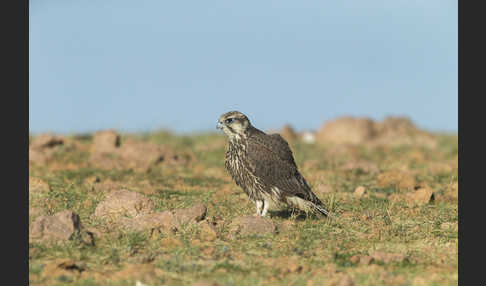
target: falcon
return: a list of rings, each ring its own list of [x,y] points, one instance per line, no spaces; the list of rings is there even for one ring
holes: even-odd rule
[[[318,197],[313,193],[303,176],[299,172],[288,143],[278,134],[267,134],[251,125],[249,118],[239,111],[231,111],[219,116],[217,128],[222,130],[229,138],[225,158],[225,167],[237,185],[241,187],[251,201],[255,203],[257,216],[265,216],[269,209],[277,209],[282,203],[292,208],[299,209],[307,213],[313,213],[319,216],[329,216]]]

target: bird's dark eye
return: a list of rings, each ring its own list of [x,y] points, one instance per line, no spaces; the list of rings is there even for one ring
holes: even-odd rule
[[[225,123],[229,123],[233,122],[233,118],[229,118],[225,120]]]

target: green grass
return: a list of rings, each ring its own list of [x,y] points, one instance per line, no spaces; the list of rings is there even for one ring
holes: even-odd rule
[[[71,138],[87,148],[80,150],[68,144],[56,150],[48,166],[30,166],[29,176],[40,178],[49,184],[49,192],[31,196],[30,207],[40,207],[46,215],[68,209],[78,213],[84,227],[98,230],[101,235],[95,234],[95,246],[84,245],[78,238],[59,244],[42,243],[34,241],[29,244],[29,276],[31,285],[133,285],[138,280],[147,285],[188,285],[199,280],[215,281],[223,285],[316,285],[336,283],[345,272],[359,285],[457,285],[457,228],[446,226],[458,224],[457,201],[446,196],[451,185],[457,181],[457,135],[437,135],[438,145],[434,148],[422,146],[372,147],[368,146],[344,147],[342,152],[334,152],[336,146],[290,142],[297,164],[313,189],[318,190],[321,184],[330,185],[333,191],[326,193],[316,193],[336,218],[332,220],[280,215],[274,211],[271,218],[280,231],[276,234],[256,235],[242,237],[232,237],[227,226],[235,217],[254,214],[254,207],[224,171],[225,138],[221,134],[212,133],[181,136],[165,131],[144,134],[123,134],[122,139],[129,137],[168,146],[176,152],[190,152],[196,157],[190,164],[182,166],[164,165],[155,167],[149,172],[130,170],[107,170],[91,168],[88,163],[91,134]],[[154,204],[156,212],[188,207],[200,202],[208,207],[208,218],[216,217],[225,223],[215,240],[204,241],[198,226],[189,225],[175,233],[163,233],[154,237],[149,231],[135,232],[114,228],[93,217],[96,207],[107,194],[85,182],[95,175],[102,182],[113,182],[146,195]],[[405,191],[393,187],[379,188],[376,182],[379,172],[397,169],[397,163],[413,174],[419,184],[428,186],[436,192],[436,200],[433,204],[411,205],[404,200],[389,200],[391,195],[403,195]],[[407,258],[399,262],[387,263],[376,261],[366,267],[349,259],[355,255],[368,255],[374,251],[404,254]],[[85,269],[80,275],[68,270],[50,273],[46,272],[53,260],[68,258]],[[351,161],[366,162],[375,165],[380,171],[370,173],[360,169],[342,169],[343,165]],[[364,186],[368,192],[361,198],[354,197],[353,192],[357,186]]]

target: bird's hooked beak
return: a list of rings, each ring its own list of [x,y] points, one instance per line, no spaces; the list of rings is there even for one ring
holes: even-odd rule
[[[218,122],[216,128],[217,129],[221,129],[222,131],[223,127],[223,124],[220,122]]]

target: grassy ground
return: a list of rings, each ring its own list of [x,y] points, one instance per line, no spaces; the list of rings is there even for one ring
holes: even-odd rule
[[[47,166],[30,166],[29,175],[49,183],[48,193],[32,196],[29,205],[44,215],[50,215],[66,209],[76,212],[85,226],[95,231],[95,246],[82,244],[76,237],[67,242],[54,244],[32,241],[29,245],[30,285],[134,285],[137,280],[147,285],[187,285],[200,280],[214,281],[222,285],[337,285],[345,282],[345,277],[351,278],[356,285],[457,285],[458,246],[457,181],[457,135],[435,135],[439,144],[433,148],[421,146],[374,147],[368,146],[348,147],[290,141],[300,171],[323,202],[337,216],[334,220],[294,217],[273,213],[272,219],[280,231],[276,234],[233,238],[224,227],[216,238],[205,239],[197,227],[190,226],[174,234],[153,235],[149,232],[132,232],[119,229],[110,229],[91,217],[97,205],[106,196],[105,192],[93,190],[88,181],[95,175],[103,182],[113,182],[144,194],[152,200],[157,211],[188,207],[200,201],[208,207],[208,218],[217,218],[229,223],[235,217],[254,214],[254,206],[224,171],[224,155],[225,137],[217,134],[201,134],[189,136],[177,136],[166,132],[122,136],[169,146],[178,152],[192,152],[196,157],[187,165],[160,165],[147,172],[128,170],[105,170],[92,168],[86,162],[90,155],[89,148],[71,148],[62,145],[56,152],[52,163]],[[377,259],[369,264],[360,264],[353,256],[367,256],[377,251],[402,256],[397,261],[385,262]],[[419,187],[433,189],[434,201],[424,204],[413,204],[408,198]],[[80,146],[89,146],[93,138],[87,136],[76,139]],[[365,186],[366,192],[361,198],[352,194],[358,186]],[[67,258],[74,263],[62,269],[54,266]]]

